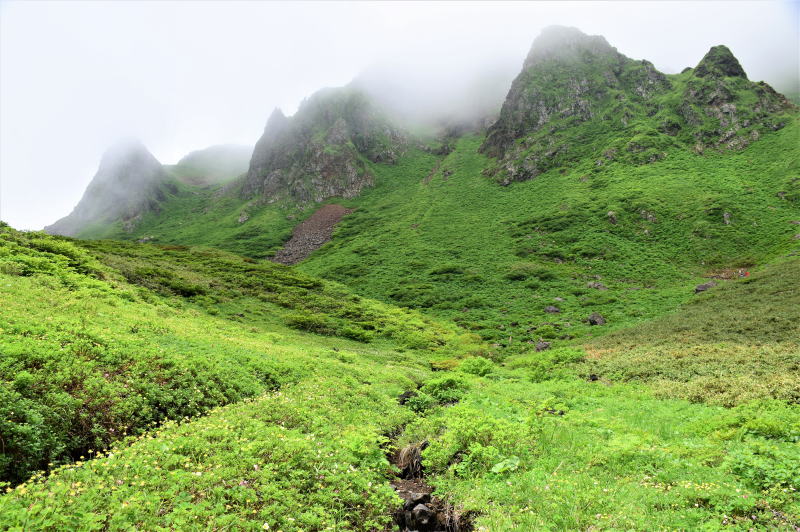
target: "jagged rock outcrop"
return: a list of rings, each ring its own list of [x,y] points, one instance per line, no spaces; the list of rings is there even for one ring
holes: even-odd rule
[[[722,146],[731,149],[739,149],[758,139],[764,130],[776,130],[785,126],[788,117],[785,112],[797,109],[786,98],[764,82],[750,82],[738,61],[727,47],[720,45],[711,48],[693,71],[682,94],[682,102],[675,111],[682,121],[684,128],[690,131],[695,144],[695,151],[702,152],[705,148]]]
[[[404,149],[405,137],[383,117],[364,94],[351,88],[321,90],[304,102],[294,116],[288,118],[277,108],[269,118],[264,133],[255,146],[248,173],[241,190],[243,197],[250,198],[257,197],[270,202],[284,198],[303,203],[318,202],[331,197],[354,197],[374,182],[366,161],[393,163]]]
[[[144,213],[158,209],[160,203],[166,199],[168,195],[176,191],[175,185],[169,182],[169,177],[160,162],[138,141],[125,141],[115,145],[104,153],[98,170],[72,213],[44,229],[47,233],[69,236],[79,236],[84,230],[121,221],[126,230],[132,229]]]
[[[489,130],[480,151],[497,159],[497,165],[487,172],[503,184],[529,179],[549,170],[588,157],[596,160],[599,167],[616,160],[636,164],[654,162],[666,156],[667,148],[680,145],[701,151],[706,147],[741,148],[759,136],[759,130],[781,128],[785,122],[785,114],[795,107],[764,83],[750,83],[740,64],[725,46],[714,46],[696,68],[674,76],[662,74],[648,61],[631,59],[620,53],[602,37],[586,35],[577,29],[557,26],[545,29],[535,40],[519,74],[512,85],[497,121]],[[738,102],[757,102],[751,106]]]

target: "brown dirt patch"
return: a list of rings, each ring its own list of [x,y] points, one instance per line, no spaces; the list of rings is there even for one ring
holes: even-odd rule
[[[283,248],[277,252],[272,261],[288,265],[296,264],[306,258],[314,251],[330,240],[335,226],[343,217],[353,211],[340,205],[332,204],[322,206],[307,219],[296,227],[290,240],[285,243]]]

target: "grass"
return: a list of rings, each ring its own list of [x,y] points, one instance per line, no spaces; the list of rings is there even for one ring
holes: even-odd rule
[[[735,409],[716,406],[713,394],[689,401],[659,392],[663,384],[635,373],[640,360],[626,357],[628,341],[657,349],[685,331],[675,316],[683,316],[695,338],[704,338],[704,324],[718,310],[729,324],[708,338],[717,344],[745,337],[791,345],[796,325],[793,315],[797,293],[785,284],[796,276],[796,258],[699,295],[677,314],[601,338],[568,342],[549,351],[510,353],[500,364],[479,340],[443,322],[351,295],[342,287],[284,267],[207,249],[72,240],[3,229],[0,249],[2,317],[4,477],[15,482],[0,499],[0,526],[10,529],[240,528],[250,530],[375,530],[387,526],[399,501],[389,485],[393,469],[386,458],[387,448],[429,441],[422,455],[427,478],[441,496],[485,529],[641,529],[788,528],[800,518],[798,499],[800,417],[795,403],[740,394]],[[584,357],[602,347],[622,377],[586,380],[587,368],[606,361]],[[671,386],[691,383],[695,373],[674,357],[661,365],[678,374]],[[791,367],[774,368],[775,359],[761,358],[739,371],[751,380],[750,368],[791,376]],[[710,357],[702,365],[708,372],[728,368],[723,359]],[[787,312],[785,321],[756,318],[774,311]],[[298,313],[327,326],[308,330]],[[396,397],[415,388],[418,394],[401,406]],[[437,275],[460,275],[458,267],[446,266]],[[525,275],[548,276],[537,269],[521,268]],[[353,341],[350,329],[371,332]],[[40,465],[50,470],[26,476]]]
[[[0,472],[3,480],[19,482],[38,469],[87,456],[89,449],[100,450],[128,434],[139,434],[155,423],[200,415],[215,407],[263,394],[309,377],[319,362],[316,350],[343,349],[338,357],[349,359],[372,341],[378,353],[419,365],[414,356],[400,351],[455,352],[476,347],[475,340],[423,317],[351,295],[344,289],[270,263],[259,264],[222,252],[184,248],[167,249],[144,245],[92,242],[87,249],[69,240],[3,228],[0,234],[0,265],[3,306],[0,316],[3,419],[0,429],[3,451]]]
[[[589,359],[582,370],[585,374],[593,373],[613,381],[633,380],[652,383],[657,395],[663,397],[678,397],[730,406],[746,401],[766,397],[778,398],[795,404],[800,402],[800,289],[797,282],[800,277],[800,259],[790,258],[768,266],[763,270],[741,280],[731,281],[698,296],[672,313],[634,328],[619,330],[589,342],[584,346],[589,354]]]

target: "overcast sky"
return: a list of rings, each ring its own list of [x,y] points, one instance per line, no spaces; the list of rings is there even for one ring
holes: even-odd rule
[[[766,80],[785,90],[798,79],[799,2],[719,2],[403,3],[155,2],[83,2],[4,1],[0,3],[0,218],[19,229],[39,229],[70,212],[95,172],[104,149],[120,137],[138,137],[162,163],[174,163],[187,152],[218,143],[255,144],[273,107],[293,113],[302,99],[322,87],[344,85],[371,65],[392,64],[396,71],[434,86],[457,89],[465,80],[474,81],[494,64],[521,65],[533,39],[543,27],[554,24],[575,26],[587,33],[604,35],[611,44],[630,57],[650,59],[661,71],[674,72],[696,64],[711,45],[728,44],[753,80]]]

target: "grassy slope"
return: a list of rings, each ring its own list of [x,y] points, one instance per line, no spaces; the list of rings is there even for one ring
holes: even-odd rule
[[[800,244],[792,238],[798,229],[788,222],[800,218],[796,177],[798,173],[797,143],[800,126],[797,122],[738,153],[707,153],[704,157],[673,149],[665,161],[642,166],[616,165],[594,171],[590,166],[547,173],[531,181],[498,188],[480,174],[487,160],[476,152],[479,138],[463,138],[454,151],[442,161],[418,152],[397,167],[382,167],[378,186],[351,204],[359,209],[341,223],[334,239],[299,267],[305,271],[342,281],[364,294],[416,308],[427,308],[478,332],[489,341],[513,343],[587,334],[589,327],[581,323],[590,312],[600,311],[612,327],[637,322],[662,313],[692,296],[690,286],[712,268],[759,265]],[[586,288],[599,277],[608,291]],[[543,308],[554,303],[562,313],[545,314]],[[730,212],[732,224],[723,224],[723,212]],[[608,211],[614,211],[618,224],[609,223]],[[429,183],[423,179],[439,163]]]
[[[791,258],[773,264],[745,279],[728,283],[696,297],[673,313],[636,327],[617,331],[589,342],[584,346],[590,355],[583,372],[597,374],[606,379],[617,381],[631,380],[651,382],[660,397],[680,397],[730,406],[746,400],[762,397],[777,397],[796,404],[800,401],[800,258]]]
[[[359,209],[340,224],[333,240],[300,266],[302,270],[346,283],[362,294],[399,305],[423,309],[454,320],[500,346],[525,349],[529,342],[581,336],[595,331],[582,322],[592,312],[601,312],[613,328],[648,319],[675,307],[691,296],[690,286],[713,268],[760,265],[797,245],[791,221],[799,218],[797,143],[800,127],[796,120],[782,130],[767,135],[741,152],[693,154],[682,148],[671,148],[665,161],[639,166],[613,163],[599,168],[589,160],[571,169],[555,169],[531,181],[499,187],[481,174],[489,161],[476,151],[482,139],[468,136],[458,141],[455,151],[443,158],[413,149],[395,165],[373,165],[377,185],[356,199],[339,202]],[[285,205],[251,205],[233,196],[194,190],[182,195],[160,214],[148,216],[134,234],[114,233],[108,236],[132,238],[151,236],[156,242],[212,245],[254,257],[266,257],[289,236],[292,225],[311,214]],[[598,278],[610,290],[600,291],[586,287]],[[545,314],[543,308],[554,303],[562,313]],[[240,212],[247,211],[251,219],[239,224]],[[607,212],[614,212],[618,224],[611,224]],[[731,225],[722,222],[725,211],[731,215]]]
[[[798,410],[797,259],[782,259],[797,250],[798,190],[798,121],[738,152],[696,154],[670,147],[664,160],[648,165],[578,163],[502,189],[481,174],[488,160],[476,152],[481,138],[464,136],[446,158],[413,149],[395,166],[374,165],[377,187],[344,204],[358,209],[341,223],[333,240],[299,267],[306,272],[342,281],[358,292],[454,320],[497,346],[479,351],[475,338],[460,337],[448,326],[350,296],[343,289],[287,269],[206,250],[99,243],[79,244],[78,260],[37,255],[40,245],[29,242],[4,254],[3,298],[20,303],[4,307],[3,342],[25,361],[31,344],[46,346],[29,358],[31,368],[6,365],[3,392],[30,414],[28,420],[6,419],[21,442],[38,422],[43,435],[55,422],[28,400],[54,410],[75,368],[94,376],[103,395],[122,398],[108,423],[130,424],[130,412],[151,412],[135,428],[237,402],[178,425],[170,423],[122,444],[110,456],[84,462],[22,485],[0,500],[4,525],[22,527],[224,527],[299,529],[367,529],[384,521],[393,504],[379,435],[404,427],[400,444],[431,443],[423,454],[428,476],[441,495],[478,514],[476,524],[491,529],[715,529],[723,527],[789,529],[800,524],[800,414]],[[187,188],[168,209],[147,219],[131,237],[154,236],[158,241],[214,245],[255,257],[269,255],[304,214],[280,205],[253,206],[229,196]],[[710,270],[742,266],[754,274],[696,297],[690,288]],[[166,372],[169,391],[127,396],[126,386],[144,390]],[[394,395],[425,382],[408,409],[395,404]],[[596,310],[610,320],[606,327],[591,327],[581,321]],[[92,396],[66,389],[76,413]],[[528,342],[556,339],[555,349],[535,354]],[[452,369],[433,379],[428,362]],[[73,455],[90,444],[81,432]],[[100,444],[115,440],[102,425]],[[542,312],[551,303],[561,307],[559,315]],[[243,208],[251,214],[248,222],[237,222]],[[169,359],[173,372],[153,363]],[[55,374],[51,388],[39,383]],[[587,287],[599,280],[608,290]],[[309,335],[287,326],[329,335]],[[160,412],[168,404],[177,414]]]
[[[383,363],[393,359],[417,367],[420,361],[414,350],[430,352],[468,349],[474,341],[428,319],[355,296],[339,287],[270,263],[260,264],[218,251],[93,242],[88,249],[70,241],[34,233],[21,233],[5,228],[0,231],[0,269],[3,306],[0,311],[2,426],[3,453],[0,468],[3,480],[22,481],[35,469],[85,455],[127,435],[140,433],[152,423],[202,414],[211,408],[258,395],[303,380],[323,366],[325,356],[370,360],[372,353]],[[332,347],[360,353],[330,355]]]
[[[396,502],[388,483],[390,468],[381,449],[385,434],[404,428],[399,445],[430,441],[423,455],[429,479],[443,496],[476,515],[476,524],[492,530],[604,528],[644,529],[737,527],[786,528],[798,519],[800,411],[779,401],[752,401],[733,409],[659,398],[640,384],[585,381],[581,349],[570,347],[509,357],[503,367],[479,357],[462,358],[478,346],[444,325],[362,299],[347,299],[339,286],[328,285],[278,265],[252,263],[221,252],[105,242],[85,243],[4,230],[2,252],[3,352],[16,355],[4,358],[4,442],[33,423],[9,417],[9,411],[38,415],[33,403],[47,407],[51,398],[106,399],[87,421],[135,433],[107,452],[86,449],[48,475],[37,475],[0,498],[0,527],[15,529],[223,528],[301,530],[369,530],[383,526]],[[766,285],[774,308],[789,308],[797,293],[777,289],[797,269],[794,261],[699,298],[693,312],[703,317],[743,290]],[[96,417],[107,411],[148,410],[148,396],[169,407],[188,409],[150,420],[179,419],[145,431],[123,419]],[[357,328],[366,313],[377,327],[372,343],[355,342],[335,335],[345,333],[340,307]],[[751,320],[747,337],[766,341],[791,334],[793,325]],[[285,327],[309,323],[291,319],[300,311],[319,317],[333,336],[313,335]],[[85,395],[61,384],[80,374],[86,383],[102,383]],[[430,374],[428,360],[451,356],[456,370]],[[424,382],[417,398],[402,408],[394,397]],[[254,291],[279,294],[282,305],[252,297]],[[627,342],[635,332],[620,332],[615,336]],[[224,397],[225,391],[238,386],[237,396]],[[169,264],[172,277],[156,272]],[[144,264],[157,273],[140,276]],[[133,393],[151,386],[152,396]],[[90,345],[72,345],[89,337]]]

